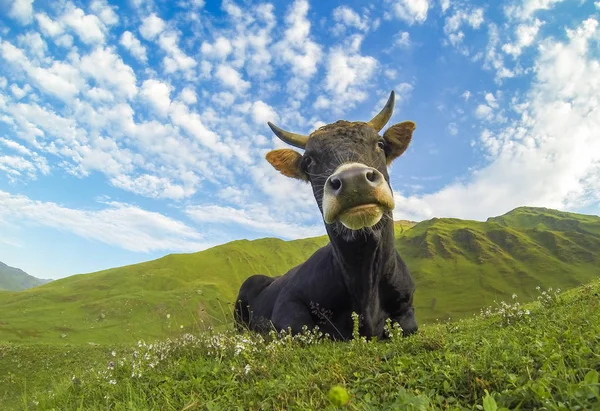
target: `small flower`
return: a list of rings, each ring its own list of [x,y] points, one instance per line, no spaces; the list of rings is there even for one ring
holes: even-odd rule
[[[244,368],[245,375],[246,374],[248,374],[250,372],[251,368],[249,364],[247,364]]]
[[[168,319],[172,316],[169,314],[166,315],[167,319]]]
[[[112,379],[108,381],[109,384],[116,385],[116,380]]]
[[[111,353],[111,354],[114,358],[116,356],[116,352],[113,350]]]
[[[517,296],[514,292],[512,295],[512,299],[516,299],[517,297]]]
[[[112,361],[110,361],[108,365],[108,369],[114,369],[114,362]]]

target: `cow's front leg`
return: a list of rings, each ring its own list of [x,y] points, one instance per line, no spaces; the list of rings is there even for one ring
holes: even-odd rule
[[[286,301],[278,302],[274,308],[272,321],[277,331],[285,330],[287,332],[290,327],[293,334],[294,335],[301,333],[303,326],[307,326],[310,331],[315,327],[315,324],[313,318],[307,306],[302,301],[287,300]]]
[[[392,316],[391,319],[392,324],[397,323],[400,325],[403,331],[403,335],[406,336],[413,334],[418,330],[418,327],[414,312],[414,307],[411,306],[410,308],[401,314]]]
[[[418,327],[415,315],[415,310],[413,304],[413,290],[397,287],[396,288],[390,287],[385,289],[384,306],[385,311],[388,312],[392,323],[397,323],[402,327],[404,337],[415,333],[418,329]]]

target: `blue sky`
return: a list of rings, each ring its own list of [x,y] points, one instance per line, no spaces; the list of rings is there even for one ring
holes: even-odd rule
[[[236,239],[272,236],[288,239],[324,234],[323,224],[309,186],[280,176],[263,158],[268,150],[285,146],[266,127],[269,120],[288,130],[307,134],[322,124],[342,119],[367,120],[382,107],[392,88],[397,94],[396,110],[389,124],[410,119],[418,124],[409,150],[392,165],[390,172],[396,200],[395,219],[422,220],[436,216],[483,220],[525,204],[593,214],[600,212],[600,37],[598,1],[525,0],[494,3],[446,0],[396,0],[333,2],[297,0],[292,2],[182,0],[68,1],[0,0],[0,260],[42,278],[55,278],[148,260],[173,252],[193,252]]]

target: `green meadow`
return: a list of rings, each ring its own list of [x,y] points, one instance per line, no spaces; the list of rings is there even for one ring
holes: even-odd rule
[[[390,327],[390,338],[385,341],[368,341],[358,338],[350,342],[333,342],[321,339],[316,331],[292,338],[236,333],[231,330],[184,334],[152,342],[143,340],[131,345],[117,341],[99,346],[64,344],[0,344],[0,397],[5,409],[78,410],[302,410],[312,409],[347,410],[596,410],[600,409],[600,387],[598,375],[600,368],[600,280],[563,292],[539,289],[537,302],[522,305],[517,297],[467,319],[423,326],[415,336],[403,339],[397,329]]]
[[[598,409],[599,335],[600,217],[523,207],[484,222],[437,218],[418,223],[396,222],[396,246],[407,263],[416,282],[415,305],[421,332],[407,339],[391,337],[390,341],[338,343],[322,341],[313,333],[297,338],[264,338],[232,332],[232,306],[241,282],[254,273],[277,275],[300,263],[329,240],[325,237],[288,241],[271,238],[235,241],[197,253],[168,255],[153,261],[65,278],[19,292],[0,291],[0,404],[7,409],[332,409],[337,405],[353,409]]]

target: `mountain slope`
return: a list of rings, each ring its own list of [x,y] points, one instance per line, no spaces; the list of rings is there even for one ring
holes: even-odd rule
[[[1,262],[0,263],[0,290],[17,291],[23,290],[44,284],[50,281],[50,280],[39,279],[28,274],[22,270],[17,268],[11,267]]]
[[[231,320],[232,303],[243,280],[253,273],[277,275],[302,262],[318,248],[328,243],[327,236],[308,239],[285,241],[269,238],[252,241],[240,240],[193,254],[174,254],[149,262],[66,278],[29,290],[17,293],[0,293],[0,340],[18,340],[35,338],[40,341],[104,342],[115,341],[136,341],[141,338],[163,337],[180,330],[180,326],[187,330],[201,329],[210,324],[218,326]],[[509,300],[512,293],[518,294],[521,302],[534,298],[535,286],[568,288],[596,278],[600,273],[600,218],[533,208],[521,208],[484,222],[437,218],[419,223],[396,223],[396,246],[407,263],[417,283],[415,298],[418,320],[422,323],[465,317],[496,301]]]

